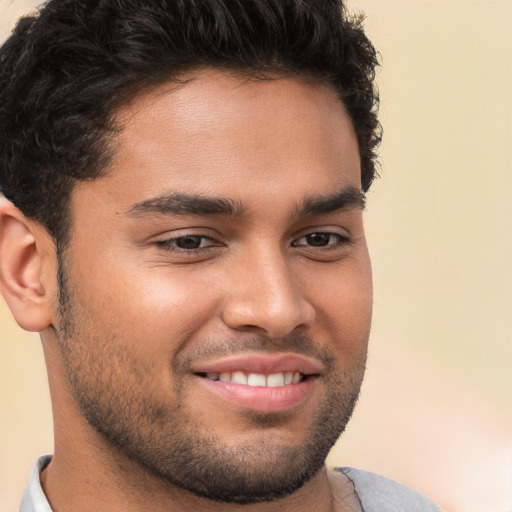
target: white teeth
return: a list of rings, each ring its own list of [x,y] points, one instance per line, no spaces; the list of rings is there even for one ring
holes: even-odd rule
[[[267,384],[266,380],[266,376],[262,374],[251,373],[248,375],[248,379],[247,383],[249,386],[260,387],[265,387]]]
[[[285,378],[283,373],[278,373],[274,374],[271,374],[267,376],[267,386],[270,387],[275,387],[284,386],[285,382]]]
[[[248,378],[246,374],[241,371],[237,371],[233,373],[231,377],[231,382],[238,384],[248,385]]]
[[[217,372],[206,373],[206,377],[211,380],[217,380],[225,382],[231,382],[236,384],[247,385],[255,387],[278,387],[297,383],[301,381],[302,377],[300,372],[284,372],[267,375],[254,373],[247,374],[242,371],[236,371],[231,373],[230,372],[216,373]]]

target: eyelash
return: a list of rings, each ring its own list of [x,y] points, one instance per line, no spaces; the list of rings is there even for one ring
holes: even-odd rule
[[[328,236],[329,240],[333,238],[336,240],[335,243],[328,243],[325,245],[307,245],[307,247],[311,249],[322,250],[327,250],[345,246],[351,244],[351,241],[349,237],[338,233],[319,231],[306,234],[291,244],[294,247],[302,247],[299,244],[300,240],[320,235],[321,236]]]
[[[191,234],[187,235],[183,235],[172,238],[169,238],[165,240],[157,241],[156,244],[166,250],[172,251],[176,250],[185,253],[190,253],[202,250],[206,250],[214,247],[218,247],[219,245],[214,239],[208,236],[204,235],[196,235]],[[205,241],[210,241],[213,243],[205,247],[192,247],[188,248],[178,247],[176,244],[181,240],[185,240],[188,239],[198,239],[200,244]]]
[[[202,251],[206,251],[221,245],[212,238],[208,236],[204,235],[185,234],[183,235],[155,242],[158,246],[165,250],[172,251],[178,251],[184,254],[193,254]],[[321,251],[330,250],[349,245],[352,243],[349,237],[338,233],[317,231],[307,234],[292,242],[291,247],[306,247],[314,250]],[[327,236],[329,237],[325,245],[319,245],[299,244],[300,241],[309,237]],[[199,247],[191,247],[187,248],[177,246],[177,242],[189,239],[192,241],[199,242]],[[206,241],[212,242],[205,247],[201,247],[202,243]],[[333,237],[335,239],[335,243],[330,243]]]

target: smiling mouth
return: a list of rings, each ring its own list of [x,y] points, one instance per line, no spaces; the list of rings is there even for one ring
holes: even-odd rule
[[[218,381],[254,387],[277,387],[288,386],[293,384],[297,384],[305,380],[308,376],[299,372],[279,372],[266,375],[267,374],[239,371],[232,372],[219,372],[197,373],[198,376],[214,381]]]
[[[250,352],[228,357],[220,357],[207,361],[200,361],[191,366],[191,372],[200,386],[209,393],[236,408],[265,413],[283,412],[299,406],[315,396],[319,381],[328,370],[323,362],[316,358],[294,353],[273,354]]]

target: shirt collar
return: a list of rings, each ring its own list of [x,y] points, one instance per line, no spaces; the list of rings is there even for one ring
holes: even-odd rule
[[[40,478],[41,473],[51,460],[51,455],[47,455],[39,458],[34,465],[30,474],[29,481],[24,493],[19,511],[20,512],[52,512],[52,510],[45,495],[41,485]]]

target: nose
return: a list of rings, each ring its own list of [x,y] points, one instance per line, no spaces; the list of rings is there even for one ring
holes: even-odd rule
[[[272,338],[282,337],[301,327],[309,326],[313,323],[315,316],[315,309],[301,291],[297,276],[290,269],[280,251],[256,255],[231,269],[229,282],[226,293],[226,299],[223,309],[223,322],[233,330],[257,333]]]

